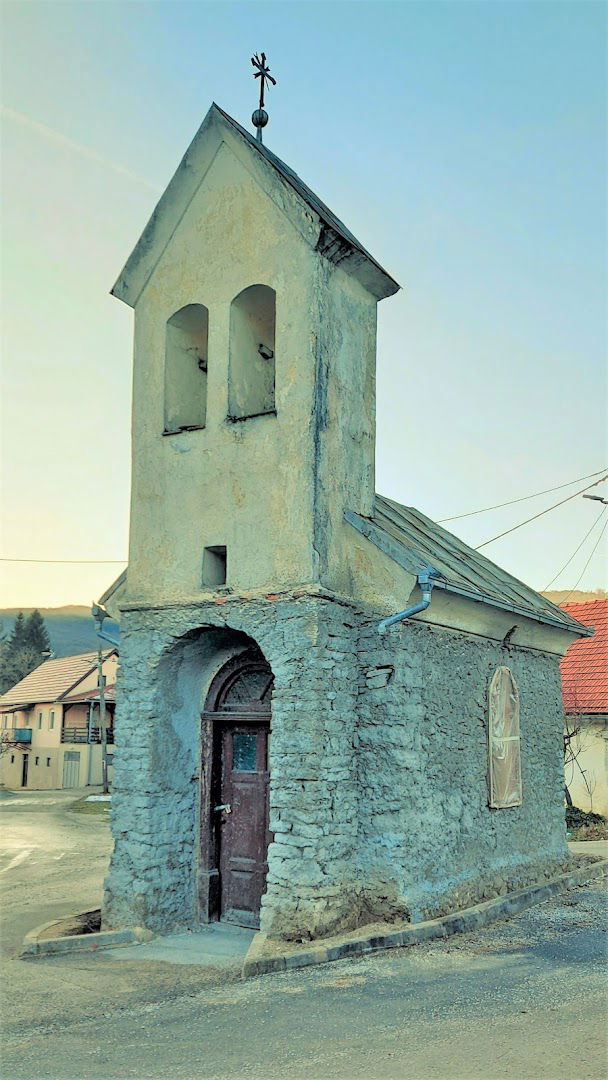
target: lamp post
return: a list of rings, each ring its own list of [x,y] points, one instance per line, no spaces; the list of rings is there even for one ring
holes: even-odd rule
[[[105,677],[103,673],[103,654],[101,637],[103,622],[107,616],[107,612],[96,604],[92,604],[92,615],[97,624],[97,630],[99,638],[98,654],[97,659],[98,679],[100,726],[101,755],[102,769],[102,786],[103,794],[109,794],[108,777],[107,748],[106,714],[105,699]]]

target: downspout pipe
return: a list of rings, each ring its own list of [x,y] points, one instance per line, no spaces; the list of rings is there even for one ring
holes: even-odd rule
[[[418,573],[417,580],[422,593],[421,601],[417,604],[382,620],[377,626],[377,630],[380,634],[384,633],[389,626],[405,620],[418,613],[427,609],[430,605],[434,583],[433,579],[440,576],[438,572],[431,567],[427,567]]]

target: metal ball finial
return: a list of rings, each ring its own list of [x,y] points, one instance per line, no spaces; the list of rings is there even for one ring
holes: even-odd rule
[[[268,123],[269,118],[267,113],[264,108],[264,97],[266,85],[276,85],[276,80],[270,74],[270,70],[266,60],[266,55],[262,51],[261,55],[255,54],[251,59],[252,64],[257,71],[253,77],[260,80],[260,96],[258,109],[253,112],[252,119],[252,123],[257,130],[256,135],[257,140],[262,143],[262,130]]]
[[[252,115],[252,122],[253,126],[259,129],[264,128],[268,123],[269,117],[267,112],[263,109],[256,109]]]

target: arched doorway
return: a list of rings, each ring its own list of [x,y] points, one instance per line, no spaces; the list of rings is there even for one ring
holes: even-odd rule
[[[260,654],[248,652],[228,662],[213,680],[206,701],[203,716],[203,754],[207,746],[207,768],[202,772],[211,777],[203,792],[208,808],[208,837],[202,836],[203,854],[208,840],[207,856],[215,883],[209,909],[209,917],[258,928],[261,898],[265,890],[267,867],[267,851],[271,836],[268,830],[269,813],[268,796],[269,779],[268,760],[273,676],[269,666]]]

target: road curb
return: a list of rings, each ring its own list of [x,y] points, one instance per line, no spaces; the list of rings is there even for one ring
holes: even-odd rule
[[[73,953],[71,952],[94,951],[102,948],[140,944],[149,941],[156,936],[150,931],[139,927],[128,929],[104,931],[78,935],[40,939],[40,935],[59,925],[72,916],[67,916],[63,919],[52,921],[41,925],[29,932],[25,937],[19,958],[27,958]],[[78,918],[77,914],[72,918]]]
[[[326,946],[321,939],[309,948],[303,947],[287,949],[279,954],[276,941],[269,942],[267,935],[259,932],[253,940],[243,963],[242,973],[245,978],[310,966],[394,948],[419,944],[478,929],[498,919],[515,915],[526,908],[546,900],[574,886],[588,883],[608,875],[608,859],[602,859],[587,866],[559,876],[541,884],[528,887],[436,919],[415,924],[403,923],[384,933],[365,936],[365,928],[346,934],[340,939],[334,938]]]

